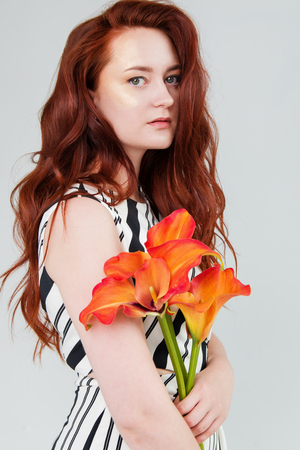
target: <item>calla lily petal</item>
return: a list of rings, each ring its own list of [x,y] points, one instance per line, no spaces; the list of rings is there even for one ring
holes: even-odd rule
[[[173,295],[168,301],[168,306],[170,306],[174,305],[178,306],[181,304],[183,304],[194,307],[195,305],[195,300],[194,295],[190,292],[185,292],[185,293]]]
[[[160,311],[163,305],[162,299],[168,291],[170,280],[170,270],[162,258],[153,258],[144,262],[142,269],[138,269],[135,274],[135,293],[136,299],[141,305],[150,310],[155,310]]]
[[[130,278],[139,268],[141,268],[145,261],[150,259],[149,254],[141,251],[131,253],[123,252],[116,256],[109,259],[104,265],[104,271],[106,275],[112,277],[117,280],[121,280]]]
[[[196,310],[196,305],[195,298],[193,294],[189,292],[186,292],[182,294],[175,295],[168,301],[168,305],[177,305],[182,312],[185,318],[189,337],[191,337],[195,340],[200,342],[203,332],[207,325],[206,321],[213,316],[213,309],[210,308],[214,301],[214,297],[210,298],[204,302],[201,303],[201,311]],[[203,313],[206,311],[211,311],[205,316]]]
[[[166,242],[166,243],[156,247],[149,248],[148,251],[151,257],[156,258],[160,257],[165,261],[169,268],[171,273],[171,278],[170,287],[166,297],[166,299],[175,294],[184,292],[188,290],[190,284],[188,276],[188,273],[192,267],[199,265],[203,255],[212,255],[218,258],[220,258],[219,254],[210,249],[209,247],[199,241],[192,239],[180,239]]]
[[[201,273],[192,280],[190,290],[193,294],[196,302],[195,309],[202,317],[201,319],[203,328],[202,336],[200,336],[200,327],[198,338],[202,343],[206,338],[210,331],[214,321],[219,311],[224,304],[234,296],[242,295],[246,296],[250,295],[251,290],[249,285],[244,285],[234,276],[234,272],[232,268],[222,271],[220,265],[216,264],[215,266],[208,269]],[[208,310],[202,313],[204,304],[211,299],[213,297],[213,302]]]
[[[150,229],[147,234],[147,240],[145,244],[145,248],[155,247],[159,246],[170,240],[181,239],[187,239],[192,237],[195,227],[195,223],[191,215],[184,209],[180,209],[175,211]]]
[[[208,335],[209,331],[204,337],[204,333],[210,324],[210,329],[213,323],[214,319],[216,315],[216,306],[213,298],[205,302],[208,307],[206,311],[202,313],[198,312],[195,307],[191,307],[183,304],[179,305],[180,308],[184,316],[186,321],[187,329],[189,336],[193,338],[193,340],[199,343],[203,342]]]
[[[87,329],[90,327],[88,323],[92,316],[95,316],[102,324],[110,324],[114,319],[117,312],[120,308],[124,308],[124,313],[129,316],[136,317],[144,317],[148,312],[135,300],[135,291],[133,285],[127,280],[118,281],[110,277],[107,277],[93,289],[93,297],[90,303],[80,314],[79,321],[84,324]]]
[[[199,303],[199,308],[201,302],[204,301],[214,295],[218,305],[220,305],[219,309],[231,298],[235,296],[242,295],[247,296],[251,294],[251,290],[249,285],[243,285],[234,275],[233,269],[229,268],[222,271],[219,264],[215,264],[214,267],[211,267],[195,277],[192,281],[190,290],[194,295],[197,303]]]

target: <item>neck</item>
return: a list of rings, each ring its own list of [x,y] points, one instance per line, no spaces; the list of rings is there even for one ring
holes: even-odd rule
[[[142,159],[144,154],[146,150],[143,152],[140,148],[137,152],[136,150],[127,148],[126,150],[125,150],[132,163],[134,167],[137,179],[138,179]],[[127,179],[127,175],[125,170],[124,167],[121,167],[117,175],[117,179],[116,180],[121,184],[125,186],[126,186]],[[137,190],[131,195],[130,194],[130,198],[140,203],[145,203],[144,197],[141,194],[139,189],[135,189]]]
[[[127,182],[127,173],[124,167],[122,165],[119,170],[115,179],[122,187],[126,188]],[[139,203],[145,203],[145,200],[138,187],[130,196],[131,199]],[[138,166],[132,161],[134,166],[137,177],[138,179],[139,171],[139,164]]]
[[[138,188],[129,198],[130,198],[135,201],[139,203],[145,203],[145,199],[144,198],[140,192]]]

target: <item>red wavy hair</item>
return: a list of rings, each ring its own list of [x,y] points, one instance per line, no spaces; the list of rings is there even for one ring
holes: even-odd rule
[[[117,194],[114,198],[115,205],[128,197],[136,188],[139,182],[152,205],[164,216],[179,208],[186,208],[194,217],[196,224],[194,237],[215,249],[217,234],[236,255],[228,239],[223,217],[225,202],[224,195],[217,181],[216,165],[217,135],[215,124],[208,111],[206,99],[209,79],[200,56],[197,31],[192,21],[181,9],[170,3],[152,0],[120,0],[107,9],[104,13],[79,25],[71,32],[62,55],[56,83],[52,94],[42,110],[41,119],[42,148],[32,156],[36,167],[16,187],[12,193],[11,202],[16,215],[14,230],[14,237],[22,252],[21,256],[10,269],[2,275],[4,284],[10,274],[23,265],[27,265],[27,272],[10,299],[10,307],[15,296],[19,297],[13,311],[13,317],[19,305],[28,324],[39,337],[34,355],[40,354],[45,346],[56,348],[60,354],[58,334],[41,310],[38,271],[38,227],[44,211],[54,202],[63,198],[65,193],[72,184],[80,181],[99,186],[111,185]],[[172,145],[166,150],[149,150],[144,155],[138,181],[136,178],[133,166],[112,128],[95,106],[88,91],[96,89],[101,70],[110,59],[109,44],[113,35],[129,27],[148,27],[162,30],[171,40],[177,52],[182,69],[179,99],[179,121]],[[125,190],[113,180],[117,165],[125,166],[128,176],[128,184]],[[202,261],[202,270],[212,264],[212,259],[207,258]],[[99,165],[100,171],[94,172]]]

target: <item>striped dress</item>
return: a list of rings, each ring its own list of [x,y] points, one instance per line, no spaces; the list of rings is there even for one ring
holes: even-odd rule
[[[92,368],[75,328],[67,311],[58,288],[48,274],[43,263],[43,247],[45,230],[50,217],[57,207],[56,203],[45,212],[42,218],[39,231],[39,252],[41,305],[59,335],[63,357],[67,365],[77,373],[74,402],[63,426],[58,436],[54,442],[51,450],[130,450],[117,429],[102,396],[101,387],[90,375]],[[102,193],[97,193],[96,189],[90,186],[76,185],[71,189],[77,197],[84,190],[88,192],[92,198],[105,206],[112,216],[124,251],[134,252],[140,250],[145,251],[146,234],[149,228],[157,223],[157,219],[153,213],[148,202],[144,203],[138,203],[131,199],[127,199],[116,207],[110,206],[111,200]],[[155,364],[157,368],[173,370],[169,355],[156,317],[148,316],[144,319],[144,328],[147,342]],[[189,363],[192,342],[188,338],[183,314],[179,311],[173,318],[174,327],[181,354],[187,368]],[[205,450],[227,450],[222,428],[205,442]],[[177,386],[174,373],[160,376],[171,398],[175,398],[177,394]],[[202,345],[199,358],[198,371],[205,367],[207,351],[207,340]]]

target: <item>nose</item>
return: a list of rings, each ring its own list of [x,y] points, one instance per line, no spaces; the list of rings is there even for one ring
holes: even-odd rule
[[[168,89],[168,88],[164,81],[157,84],[152,94],[152,98],[153,106],[158,107],[163,106],[161,107],[167,108],[171,107],[173,105],[174,101],[174,100]]]

